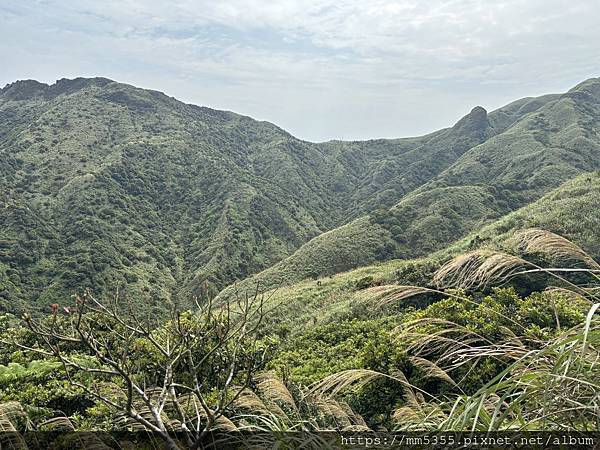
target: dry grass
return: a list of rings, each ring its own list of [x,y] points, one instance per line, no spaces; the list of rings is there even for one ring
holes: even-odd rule
[[[404,324],[393,331],[398,337],[398,339],[404,341],[407,346],[407,350],[410,354],[425,358],[427,357],[431,358],[437,355],[442,355],[437,362],[438,363],[446,356],[454,354],[464,349],[480,345],[492,344],[489,340],[475,332],[463,326],[447,320],[435,318],[422,318]]]
[[[99,438],[97,434],[93,433],[75,433],[76,427],[68,417],[62,416],[55,417],[40,423],[34,426],[24,408],[19,402],[12,401],[0,404],[0,449],[23,450],[30,448],[21,433],[35,430],[39,431],[66,432],[66,439],[61,448],[66,448],[67,444],[74,448],[84,448],[88,450],[106,450],[111,448]],[[33,446],[40,449],[39,442]],[[20,428],[17,424],[23,424]]]
[[[549,286],[543,291],[549,293],[555,293],[560,294],[570,300],[574,303],[581,302],[591,304],[591,299],[583,293],[581,288],[576,291],[575,290],[563,287]],[[592,292],[590,292],[590,296],[594,296]]]
[[[275,404],[280,403],[286,406],[292,411],[297,412],[298,408],[291,393],[285,384],[271,373],[265,372],[255,376],[255,381],[257,384],[257,389],[264,400],[268,403]]]
[[[377,302],[381,306],[413,297],[417,295],[428,293],[438,293],[438,291],[423,287],[407,285],[385,285],[383,286],[377,286],[365,290],[365,294],[369,296],[370,300]]]
[[[310,395],[322,395],[327,394],[334,396],[342,392],[350,389],[357,390],[377,379],[389,378],[394,379],[393,376],[372,370],[366,369],[350,369],[333,374],[314,384],[310,390]],[[402,383],[408,383],[402,374]]]
[[[334,429],[342,429],[350,427],[354,424],[347,410],[342,406],[342,402],[330,397],[318,396],[310,400],[311,404],[315,406],[317,410],[334,424]]]
[[[244,389],[236,400],[234,401],[233,406],[236,408],[242,409],[258,413],[268,414],[270,411],[260,397],[250,389]]]
[[[23,407],[19,402],[13,401],[8,401],[0,404],[0,432],[17,432],[18,423],[24,423],[27,430],[31,428],[31,423],[27,414]]]
[[[549,231],[532,228],[516,232],[513,239],[516,243],[519,250],[528,253],[542,253],[550,257],[555,261],[560,261],[562,264],[575,261],[582,262],[591,269],[600,270],[600,266],[590,255],[577,245],[565,238]]]
[[[449,287],[473,290],[480,290],[492,285],[496,285],[504,283],[527,267],[532,267],[531,263],[519,257],[505,253],[485,250],[476,250],[457,257],[442,266],[434,275],[434,283],[441,288],[449,288]]]
[[[427,359],[416,356],[410,356],[409,359],[413,366],[421,370],[421,374],[420,375],[422,379],[438,379],[446,382],[456,387],[456,384],[447,372],[435,363]]]
[[[75,427],[69,418],[65,417],[54,417],[40,424],[40,428],[45,430],[52,431],[75,431]]]

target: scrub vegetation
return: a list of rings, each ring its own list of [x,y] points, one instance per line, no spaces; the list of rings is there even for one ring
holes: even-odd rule
[[[587,80],[564,94],[519,100],[491,113],[477,106],[454,126],[420,137],[389,140],[312,143],[299,140],[274,125],[231,113],[185,104],[159,93],[99,78],[62,80],[51,86],[29,80],[9,84],[0,93],[0,427],[15,448],[27,448],[27,431],[138,431],[151,433],[168,448],[198,448],[212,432],[250,431],[383,430],[453,431],[464,430],[598,430],[599,405],[600,201],[600,79]],[[241,435],[246,444],[273,445],[274,434]],[[101,435],[83,436],[85,447],[108,448]],[[314,449],[328,446],[315,435]]]

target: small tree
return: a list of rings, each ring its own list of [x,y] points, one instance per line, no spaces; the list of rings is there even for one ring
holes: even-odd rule
[[[38,346],[28,346],[15,342],[17,347],[50,357],[56,357],[62,364],[69,382],[108,407],[130,427],[141,428],[158,434],[170,449],[180,449],[179,435],[185,440],[185,448],[199,448],[209,432],[218,429],[236,429],[224,414],[250,384],[253,375],[263,364],[265,351],[260,344],[257,331],[264,317],[263,299],[257,294],[214,305],[211,299],[197,304],[198,312],[173,313],[168,321],[157,327],[149,325],[154,321],[141,319],[128,302],[126,309],[118,302],[118,294],[107,306],[99,301],[87,290],[83,295],[77,296],[75,305],[63,308],[64,314],[59,314],[58,305],[53,305],[51,319],[36,320],[25,314],[24,321],[38,339]]]

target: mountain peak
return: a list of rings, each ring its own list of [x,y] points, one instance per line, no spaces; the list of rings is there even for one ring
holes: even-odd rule
[[[72,79],[62,78],[51,85],[30,79],[24,80],[19,80],[9,84],[0,90],[0,96],[13,100],[24,100],[37,97],[52,98],[64,93],[72,93],[84,88],[91,86],[98,86],[102,87],[114,81],[103,77],[85,78],[80,77]]]
[[[462,118],[454,125],[453,130],[461,132],[471,133],[475,132],[479,133],[485,131],[489,126],[488,115],[486,109],[480,106],[475,106],[471,111],[471,112]]]
[[[0,90],[0,96],[14,100],[22,100],[42,95],[49,86],[46,84],[30,79],[18,80],[12,83],[10,83]]]
[[[472,120],[479,121],[486,120],[487,118],[487,113],[486,109],[480,106],[475,106],[467,116],[469,118]]]

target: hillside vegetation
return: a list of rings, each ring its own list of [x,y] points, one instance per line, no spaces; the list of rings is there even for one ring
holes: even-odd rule
[[[591,79],[577,86],[564,95],[544,97],[544,101],[539,101],[517,120],[512,121],[503,130],[463,153],[451,164],[429,180],[405,195],[389,209],[378,208],[363,217],[311,240],[278,264],[247,280],[246,286],[259,284],[264,289],[299,281],[306,278],[331,274],[379,261],[394,258],[408,259],[423,256],[438,250],[510,212],[530,203],[578,174],[600,169],[600,79]],[[487,133],[492,122],[481,109],[477,108],[455,127]],[[503,113],[497,111],[494,117],[502,117]]]
[[[597,206],[600,200],[600,171],[580,175],[548,193],[538,200],[483,227],[448,246],[423,258],[410,260],[395,259],[317,279],[310,279],[286,286],[280,286],[266,294],[270,304],[276,307],[266,321],[266,329],[279,330],[287,336],[300,334],[313,327],[332,326],[341,321],[381,319],[381,311],[373,311],[362,296],[366,288],[391,283],[426,286],[430,284],[433,272],[449,259],[462,253],[478,248],[502,250],[515,231],[526,228],[537,228],[554,232],[580,244],[595,258],[600,258],[600,242],[598,228],[600,221],[600,210]]]
[[[199,286],[207,279],[218,289],[280,261],[310,239],[377,208],[393,206],[402,196],[432,179],[470,149],[551,100],[550,96],[516,102],[487,117],[479,107],[452,128],[418,138],[315,144],[296,139],[276,126],[228,112],[188,105],[154,91],[140,89],[101,78],[89,79],[78,78],[49,85],[30,80],[10,84],[0,91],[0,161],[2,214],[0,218],[0,308],[17,312],[25,305],[44,308],[87,286],[102,295],[113,295],[117,289],[149,308],[163,309],[198,292]],[[352,264],[367,262],[358,257]]]
[[[339,448],[335,432],[406,431],[595,431],[599,429],[600,294],[600,79],[588,80],[564,94],[519,100],[489,114],[479,106],[449,128],[409,139],[314,143],[299,140],[275,126],[232,113],[187,105],[160,93],[97,78],[62,80],[53,85],[22,80],[0,90],[0,430],[14,448],[28,448],[27,437],[34,434],[37,447],[71,448],[73,442],[91,448],[112,448],[120,438],[124,448],[149,440],[148,448],[200,448],[207,442],[257,448]]]

